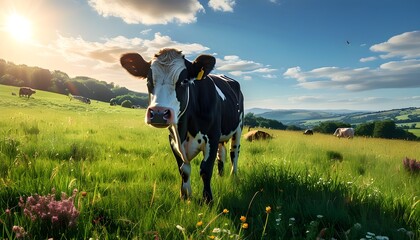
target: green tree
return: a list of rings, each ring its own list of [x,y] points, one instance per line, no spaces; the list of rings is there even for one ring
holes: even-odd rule
[[[313,128],[314,131],[327,134],[333,134],[334,132],[337,128],[346,127],[351,127],[351,125],[347,123],[335,121],[324,121],[326,122],[322,122],[317,126]]]
[[[373,134],[373,137],[380,138],[386,138],[390,139],[395,137],[395,135],[396,125],[394,121],[388,120],[384,120],[386,121],[379,121],[375,122]]]
[[[365,123],[358,125],[355,129],[355,135],[360,136],[368,136],[372,137],[374,132],[375,124],[374,122],[367,122],[369,123]]]

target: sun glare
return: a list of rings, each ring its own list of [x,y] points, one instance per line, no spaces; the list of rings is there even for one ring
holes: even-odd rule
[[[6,30],[18,41],[22,42],[26,42],[30,41],[32,34],[32,27],[31,23],[26,17],[16,14],[11,14],[7,19],[6,26]]]

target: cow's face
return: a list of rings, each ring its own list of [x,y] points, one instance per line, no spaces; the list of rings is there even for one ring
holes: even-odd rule
[[[123,67],[133,75],[143,78],[147,78],[147,84],[149,95],[149,106],[148,106],[145,119],[146,123],[156,127],[166,127],[177,124],[179,118],[186,112],[189,102],[189,85],[195,79],[199,73],[205,76],[209,73],[214,66],[215,62],[214,57],[206,55],[201,55],[192,63],[185,59],[180,50],[172,49],[163,49],[149,62],[144,61],[140,55],[133,53],[126,54],[121,57],[121,63]]]

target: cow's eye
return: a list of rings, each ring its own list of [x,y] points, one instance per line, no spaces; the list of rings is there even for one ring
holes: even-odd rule
[[[189,79],[185,79],[181,81],[181,86],[184,86],[189,84]]]

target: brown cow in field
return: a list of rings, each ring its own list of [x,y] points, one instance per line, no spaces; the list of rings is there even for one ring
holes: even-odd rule
[[[248,141],[252,142],[254,140],[263,140],[270,139],[273,137],[268,133],[263,131],[257,130],[253,130],[244,135],[244,138]]]
[[[35,93],[36,93],[36,91],[28,87],[21,87],[19,91],[19,97],[23,97],[21,96],[25,97],[30,98],[31,95]]]

